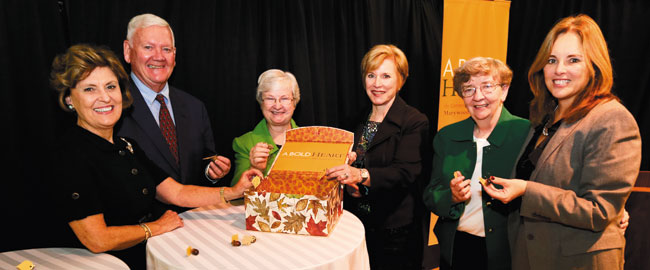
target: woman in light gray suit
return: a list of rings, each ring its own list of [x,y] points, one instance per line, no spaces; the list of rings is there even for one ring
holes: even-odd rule
[[[485,190],[492,197],[520,208],[509,217],[509,237],[511,244],[513,269],[623,269],[625,240],[623,231],[616,225],[623,215],[623,208],[639,172],[641,157],[641,141],[638,127],[633,117],[611,92],[613,82],[612,69],[605,40],[597,24],[586,14],[564,18],[553,27],[546,37],[529,71],[529,84],[535,97],[531,103],[530,114],[532,126],[536,127],[530,133],[528,146],[524,149],[517,165],[516,179],[494,179],[492,183],[504,186],[501,190],[487,182]]]

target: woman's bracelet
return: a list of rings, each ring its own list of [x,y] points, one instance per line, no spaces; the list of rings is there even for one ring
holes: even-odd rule
[[[224,193],[224,191],[225,187],[221,187],[220,190],[220,196],[223,202],[227,204],[229,204],[229,201],[225,198]]]
[[[145,233],[145,237],[144,241],[147,241],[152,235],[152,233],[149,227],[144,223],[142,223],[138,224],[144,229]]]

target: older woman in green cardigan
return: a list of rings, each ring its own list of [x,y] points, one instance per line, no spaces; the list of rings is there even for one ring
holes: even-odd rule
[[[510,114],[503,104],[506,98],[512,78],[512,71],[500,60],[483,57],[478,57],[466,61],[462,66],[455,70],[454,89],[461,98],[470,114],[469,118],[441,129],[434,139],[434,160],[432,178],[423,195],[426,206],[439,217],[435,230],[441,248],[441,269],[510,269],[511,262],[507,234],[507,216],[511,210],[509,206],[487,196],[479,183],[479,178],[510,176],[531,124],[527,120]]]
[[[285,142],[285,131],[298,127],[292,118],[295,109],[300,99],[300,91],[295,76],[289,72],[276,69],[270,69],[261,74],[258,80],[258,84],[256,98],[259,104],[264,117],[252,131],[246,133],[241,136],[234,139],[232,146],[235,153],[235,172],[231,183],[232,187],[236,184],[243,172],[252,167],[261,171],[266,175],[271,167],[274,160],[280,148]]]

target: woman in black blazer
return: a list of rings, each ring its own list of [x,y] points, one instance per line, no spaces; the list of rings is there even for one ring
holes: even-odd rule
[[[359,217],[365,226],[371,269],[404,269],[419,268],[418,251],[420,245],[414,244],[418,239],[415,211],[419,196],[416,192],[419,185],[416,181],[421,173],[422,150],[428,131],[428,120],[426,116],[407,104],[397,95],[408,75],[408,63],[403,52],[393,45],[375,45],[364,57],[361,64],[362,70],[362,80],[373,108],[364,115],[364,119],[355,130],[355,142],[354,151],[357,157],[351,166],[345,165],[332,168],[327,172],[329,179],[335,179],[346,185],[347,192],[344,207]]]

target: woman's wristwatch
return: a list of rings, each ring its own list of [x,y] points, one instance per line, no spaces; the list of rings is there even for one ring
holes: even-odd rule
[[[360,170],[360,175],[362,180],[358,183],[361,184],[362,184],[369,179],[369,173],[367,169],[363,168],[361,169]]]

